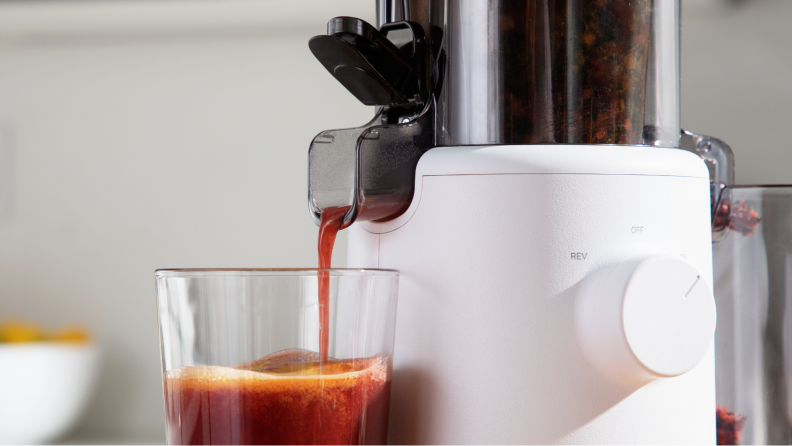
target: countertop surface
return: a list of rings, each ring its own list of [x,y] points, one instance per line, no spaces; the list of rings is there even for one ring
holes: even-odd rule
[[[65,442],[59,442],[51,444],[51,446],[165,446],[165,442],[145,442],[141,443],[137,442],[119,441],[106,441],[102,442],[88,441],[67,441]]]
[[[78,431],[70,434],[55,442],[55,444],[61,444],[68,445],[77,444],[92,445],[96,444],[117,445],[133,444],[146,445],[165,445],[165,437],[163,432],[146,432],[124,433]]]

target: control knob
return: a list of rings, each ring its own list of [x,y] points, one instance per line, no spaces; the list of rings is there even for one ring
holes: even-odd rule
[[[712,345],[716,320],[715,302],[710,285],[696,268],[682,259],[666,255],[635,256],[612,268],[602,270],[591,277],[576,303],[575,320],[579,340],[587,357],[592,364],[616,380],[627,382],[647,382],[653,379],[679,376],[691,370],[700,363]]]

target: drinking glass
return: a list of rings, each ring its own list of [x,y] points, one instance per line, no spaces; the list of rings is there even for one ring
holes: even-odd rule
[[[716,371],[719,435],[719,444],[791,444],[792,440],[792,185],[734,187],[729,233],[713,250],[715,289],[718,317],[716,333]]]
[[[398,282],[398,272],[389,270],[325,269],[175,269],[157,271],[156,275],[167,434],[169,444],[369,444],[386,442]],[[329,276],[329,313],[328,360],[320,361],[320,320],[319,281]]]

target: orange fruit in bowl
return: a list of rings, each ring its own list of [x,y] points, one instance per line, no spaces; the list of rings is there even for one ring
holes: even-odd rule
[[[49,340],[57,342],[80,343],[85,343],[90,342],[91,338],[89,333],[84,328],[77,326],[72,326],[70,327],[66,327],[53,333],[49,338]]]
[[[0,343],[20,343],[43,342],[74,343],[88,343],[92,340],[88,330],[80,326],[68,326],[49,334],[40,326],[30,322],[17,320],[0,323]]]
[[[32,323],[21,321],[9,321],[0,324],[0,342],[19,343],[45,341],[47,337],[44,330],[39,326]]]

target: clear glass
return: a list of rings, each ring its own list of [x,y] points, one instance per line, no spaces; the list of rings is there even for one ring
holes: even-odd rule
[[[728,235],[714,247],[715,292],[718,315],[716,335],[716,359],[719,444],[779,444],[792,444],[792,185],[778,186],[737,186],[732,189],[733,193]]]
[[[233,270],[214,269],[210,270],[158,270],[156,274],[168,444],[378,444],[386,441],[398,282],[398,272],[387,270],[323,270],[259,269]],[[318,279],[324,272],[330,276],[328,361],[319,361],[319,316]]]

